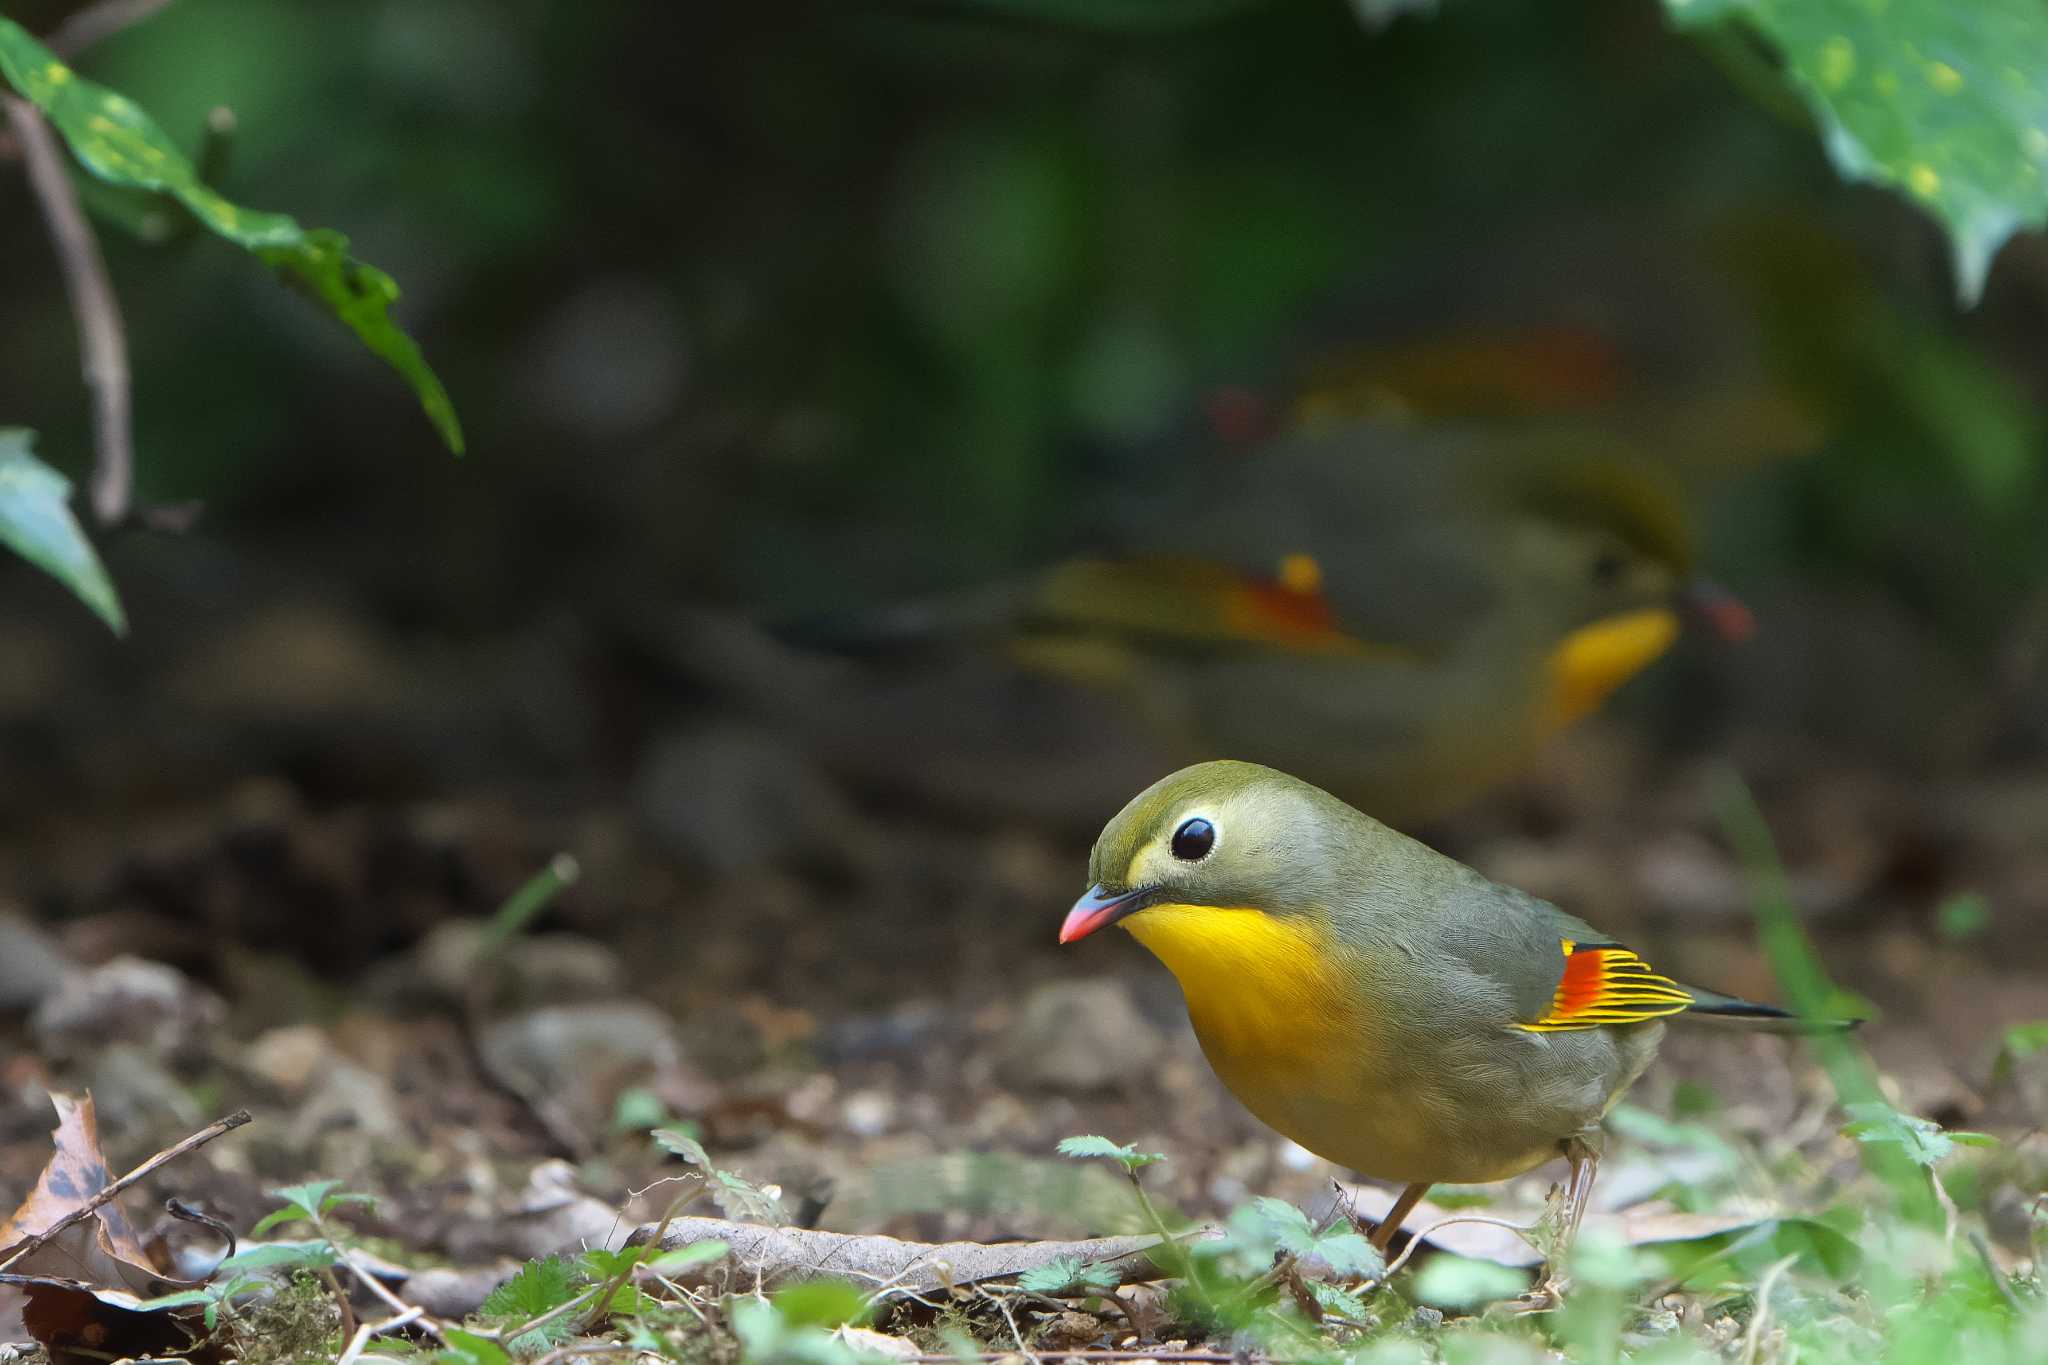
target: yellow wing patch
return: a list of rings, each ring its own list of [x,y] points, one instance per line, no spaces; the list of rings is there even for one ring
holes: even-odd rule
[[[1695,1003],[1694,998],[1670,978],[1659,974],[1633,952],[1616,944],[1582,945],[1570,939],[1562,939],[1565,966],[1549,1009],[1534,1022],[1516,1025],[1523,1030],[1535,1032],[1581,1030],[1604,1025],[1643,1022],[1681,1012]]]

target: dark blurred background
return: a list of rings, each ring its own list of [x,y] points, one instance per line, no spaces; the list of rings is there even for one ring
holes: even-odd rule
[[[12,559],[0,564],[0,891],[67,929],[74,952],[134,946],[219,977],[224,940],[341,974],[415,942],[447,913],[484,911],[560,847],[590,870],[553,922],[691,949],[679,996],[755,988],[786,1002],[826,988],[874,1005],[1012,967],[1009,951],[1049,940],[1105,806],[1013,819],[830,763],[819,730],[872,724],[852,692],[788,727],[703,660],[728,625],[841,619],[1002,581],[1087,546],[1114,495],[1208,477],[1199,454],[1317,403],[1429,423],[1629,413],[1639,456],[1683,463],[1700,564],[1750,602],[1760,628],[1739,650],[1688,642],[1547,751],[1532,776],[1431,827],[1446,846],[1620,928],[1708,942],[1680,972],[1767,994],[1707,794],[1727,763],[1759,787],[1822,929],[1891,965],[1843,975],[1907,1006],[1932,954],[2037,944],[2048,798],[2048,557],[2039,534],[2048,251],[2031,235],[2002,252],[1981,305],[1962,313],[1937,229],[1897,196],[1844,185],[1744,45],[1678,37],[1645,0],[1550,6],[1458,4],[1376,28],[1335,0],[1219,5],[1185,23],[1045,4],[590,5],[422,0],[291,6],[181,0],[81,62],[192,147],[216,104],[239,120],[223,191],[342,231],[406,290],[399,312],[456,398],[470,454],[451,459],[401,386],[342,331],[216,240],[148,244],[103,228],[132,339],[142,499],[205,502],[192,534],[117,533],[103,547],[134,627],[117,642],[60,589]],[[15,176],[1,195],[0,419],[39,429],[43,455],[81,477],[91,442],[71,323],[38,218]],[[1010,777],[995,760],[973,769],[999,799]],[[1987,1025],[1980,991],[1956,1049]],[[992,929],[937,933],[937,915]]]

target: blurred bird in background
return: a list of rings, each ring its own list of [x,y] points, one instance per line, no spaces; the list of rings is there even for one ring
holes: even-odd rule
[[[1127,461],[1128,485],[1093,509],[1077,553],[1035,574],[965,592],[807,623],[770,639],[725,620],[697,620],[687,632],[687,671],[744,698],[857,782],[916,792],[970,811],[1084,826],[1162,768],[1225,755],[1283,768],[1404,825],[1436,820],[1525,771],[1544,745],[1665,654],[1690,623],[1731,641],[1750,633],[1748,611],[1696,572],[1691,509],[1706,451],[1726,473],[1725,451],[1799,443],[1800,423],[1762,401],[1672,404],[1636,410],[1612,406],[1606,353],[1545,335],[1471,347],[1357,352],[1262,394],[1229,391],[1207,403],[1205,440],[1181,435]],[[1524,374],[1533,355],[1551,356],[1544,374]]]

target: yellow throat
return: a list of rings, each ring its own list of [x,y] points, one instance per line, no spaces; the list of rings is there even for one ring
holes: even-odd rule
[[[1150,907],[1124,920],[1124,926],[1174,973],[1182,988],[1190,1018],[1213,1064],[1231,1089],[1240,1090],[1238,1072],[1298,1071],[1324,1060],[1349,1003],[1329,938],[1318,923],[1304,917],[1270,915],[1253,909],[1165,904]]]
[[[1560,730],[1597,709],[1614,691],[1670,648],[1681,628],[1675,612],[1659,606],[1606,618],[1569,633],[1545,659],[1546,690],[1541,706],[1539,726],[1547,734]]]

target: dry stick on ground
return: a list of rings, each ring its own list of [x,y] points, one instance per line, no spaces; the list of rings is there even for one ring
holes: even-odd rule
[[[346,1245],[336,1238],[316,1209],[308,1208],[309,1221],[317,1233],[334,1251],[338,1260],[365,1287],[397,1315],[412,1314],[408,1322],[416,1322],[438,1340],[446,1341],[442,1325],[420,1308],[405,1302],[371,1273],[355,1261]],[[342,1303],[346,1311],[345,1295]]]
[[[727,1244],[730,1265],[738,1275],[756,1278],[767,1285],[831,1274],[899,1291],[922,1292],[1013,1277],[1062,1259],[1101,1264],[1116,1274],[1118,1284],[1151,1281],[1165,1274],[1149,1255],[1163,1244],[1152,1234],[1071,1241],[996,1243],[921,1243],[882,1236],[763,1226],[707,1217],[678,1217],[657,1243],[664,1252],[709,1239]],[[1169,1239],[1177,1246],[1222,1236],[1220,1229],[1202,1228]],[[653,1225],[644,1225],[628,1239],[629,1247],[652,1240]],[[690,1279],[700,1279],[718,1271],[716,1264],[691,1268]]]
[[[1767,1268],[1759,1280],[1755,1295],[1755,1307],[1745,1335],[1742,1359],[1743,1365],[1756,1365],[1764,1328],[1770,1316],[1770,1298],[1778,1282],[1798,1258],[1796,1253],[1780,1259]]]
[[[345,1350],[337,1360],[335,1365],[355,1365],[372,1338],[401,1328],[423,1316],[423,1309],[415,1307],[378,1323],[364,1323],[354,1331]]]
[[[115,525],[127,517],[133,486],[132,396],[124,325],[103,257],[49,125],[35,105],[10,95],[5,97],[6,113],[57,256],[79,335],[82,373],[92,401],[95,453],[89,494],[94,513],[103,525]]]
[[[23,1242],[0,1262],[0,1271],[4,1271],[47,1245],[67,1229],[85,1220],[128,1188],[160,1168],[233,1129],[253,1121],[248,1110],[238,1110],[150,1157],[123,1176],[107,1185],[47,1229]]]

